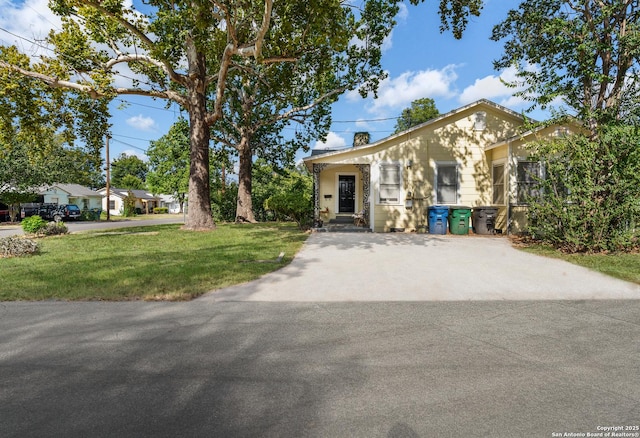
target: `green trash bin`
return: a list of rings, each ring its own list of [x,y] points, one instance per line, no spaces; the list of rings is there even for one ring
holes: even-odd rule
[[[449,229],[452,234],[461,235],[465,235],[469,233],[469,223],[472,211],[470,207],[462,206],[450,206],[450,211],[448,219],[449,221]]]

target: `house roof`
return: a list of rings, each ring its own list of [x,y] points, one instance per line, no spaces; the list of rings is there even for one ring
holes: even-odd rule
[[[65,192],[72,197],[100,197],[101,195],[97,192],[81,185],[77,184],[55,183],[50,185],[44,186],[38,189],[38,193],[43,194],[53,188],[59,189]]]
[[[137,199],[146,200],[156,200],[159,198],[151,194],[144,190],[134,189],[130,189],[116,188],[110,187],[110,194],[118,196],[124,199],[130,191]],[[102,193],[106,192],[106,188],[103,188],[98,191]]]
[[[568,118],[564,124],[560,124],[556,123],[552,124],[544,124],[540,125],[521,133],[487,146],[484,150],[491,150],[501,146],[504,146],[515,141],[527,138],[547,129],[551,128],[555,129],[564,127],[571,126],[577,129],[581,129],[583,127],[577,119],[572,118]]]
[[[486,99],[482,99],[448,112],[428,121],[382,139],[375,142],[359,146],[348,147],[338,150],[321,149],[317,152],[312,151],[311,155],[303,159],[303,161],[312,161],[320,156],[324,157],[328,156],[337,155],[356,150],[362,150],[375,147],[392,139],[420,129],[430,125],[436,124],[456,114],[466,111],[475,107],[479,107],[483,106],[492,108],[513,117],[520,119],[525,119],[522,115],[508,108]],[[533,123],[537,122],[532,120]]]
[[[55,184],[53,185],[67,192],[70,196],[77,197],[100,197],[101,195],[95,191],[87,187],[77,184]]]

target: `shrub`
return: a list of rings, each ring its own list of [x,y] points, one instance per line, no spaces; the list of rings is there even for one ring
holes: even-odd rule
[[[609,126],[600,128],[598,137],[594,139],[579,135],[538,143],[533,157],[545,162],[545,177],[539,181],[542,195],[539,199],[531,199],[529,211],[530,229],[533,236],[568,252],[589,252],[628,251],[637,248],[639,234],[640,200],[640,150],[637,145],[640,140],[640,128],[628,126]]]
[[[0,238],[0,257],[4,258],[25,256],[37,253],[39,249],[37,242],[26,238],[15,236],[9,236],[11,237]]]
[[[68,227],[64,223],[60,222],[56,223],[57,222],[48,222],[44,227],[40,229],[38,233],[47,236],[67,234],[68,232]]]
[[[305,229],[311,226],[313,215],[312,186],[312,180],[310,176],[294,171],[288,171],[286,175],[279,178],[280,189],[266,200],[264,204],[265,209],[273,211],[276,215],[283,216],[296,222],[301,229]]]
[[[132,217],[136,215],[137,210],[135,206],[136,202],[136,198],[130,190],[127,195],[124,199],[123,204],[123,217]]]
[[[153,209],[154,214],[164,214],[168,213],[168,207],[157,207]]]
[[[34,215],[26,218],[22,220],[22,227],[26,233],[35,234],[37,233],[48,223],[38,215]]]

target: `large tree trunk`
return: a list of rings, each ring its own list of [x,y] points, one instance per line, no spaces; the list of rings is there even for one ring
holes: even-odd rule
[[[236,215],[236,222],[246,222],[255,223],[257,222],[254,215],[251,196],[252,190],[252,159],[253,155],[248,136],[243,135],[240,144],[237,148],[239,155],[239,165],[238,188]]]
[[[188,199],[188,212],[184,226],[185,229],[194,230],[210,230],[216,228],[213,220],[210,201],[209,150],[210,133],[206,118],[207,114],[205,90],[206,66],[204,56],[195,52],[195,48],[189,47],[193,50],[187,50],[190,78],[189,106],[188,110],[190,119],[190,169]]]

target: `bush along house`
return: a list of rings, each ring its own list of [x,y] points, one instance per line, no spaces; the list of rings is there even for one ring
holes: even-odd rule
[[[427,231],[429,222],[428,213],[430,206],[457,207],[466,206],[472,209],[491,207],[497,213],[492,227],[499,233],[517,233],[526,231],[526,195],[532,190],[536,176],[541,172],[541,164],[530,160],[526,143],[567,132],[564,127],[548,126],[526,131],[524,117],[518,113],[488,100],[479,100],[404,131],[372,143],[367,133],[355,133],[353,147],[337,150],[315,150],[303,161],[314,177],[314,220],[317,227],[328,222],[353,220],[355,224],[375,232],[406,231]]]

